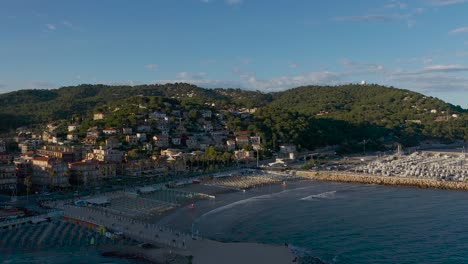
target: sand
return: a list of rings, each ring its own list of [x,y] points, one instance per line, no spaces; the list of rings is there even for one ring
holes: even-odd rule
[[[292,263],[295,257],[287,246],[277,246],[254,243],[224,243],[211,240],[203,240],[196,243],[194,243],[190,251],[194,258],[193,259],[193,264],[216,264],[220,263],[227,264],[236,264],[240,263],[245,264],[252,264],[265,263],[276,264]]]

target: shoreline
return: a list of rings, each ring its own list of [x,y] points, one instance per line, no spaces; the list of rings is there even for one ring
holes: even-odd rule
[[[431,179],[413,178],[406,178],[391,176],[381,176],[365,174],[339,172],[317,171],[295,171],[296,175],[312,180],[340,182],[351,183],[374,184],[382,185],[415,187],[423,189],[433,188],[435,189],[458,190],[468,190],[468,182],[440,181]]]

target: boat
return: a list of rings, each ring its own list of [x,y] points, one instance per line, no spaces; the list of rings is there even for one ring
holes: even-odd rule
[[[195,204],[193,203],[192,203],[187,207],[191,209],[195,208]]]

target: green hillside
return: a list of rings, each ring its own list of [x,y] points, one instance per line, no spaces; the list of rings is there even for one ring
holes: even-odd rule
[[[466,111],[460,107],[451,105],[440,100],[411,91],[376,85],[355,85],[351,84],[339,86],[309,86],[301,87],[273,94],[273,102],[256,113],[258,120],[256,129],[265,133],[267,138],[277,139],[283,142],[295,142],[307,148],[319,147],[324,141],[328,144],[347,142],[351,144],[367,141],[371,143],[380,144],[384,141],[392,141],[401,143],[405,145],[414,145],[424,139],[438,139],[448,142],[458,139],[468,139],[468,121]]]
[[[169,100],[181,105],[194,105],[198,108],[208,107],[216,109],[230,110],[244,108],[258,108],[253,120],[246,123],[232,115],[229,124],[240,129],[247,129],[263,137],[266,145],[275,148],[281,143],[294,143],[305,149],[334,144],[354,145],[368,141],[370,145],[381,146],[386,141],[398,142],[407,145],[414,145],[424,139],[438,139],[449,142],[458,139],[468,139],[468,120],[466,110],[434,98],[411,91],[375,85],[306,86],[275,93],[266,93],[236,89],[206,89],[184,83],[175,84],[126,86],[88,85],[86,84],[52,90],[23,90],[0,95],[0,132],[6,132],[22,125],[38,124],[80,116],[84,120],[89,119],[93,112],[118,108],[124,109],[112,115],[113,120],[107,120],[108,125],[117,124],[123,120],[131,123],[125,115],[126,111],[135,112],[135,107],[141,100],[157,109],[163,100]],[[129,105],[127,111],[125,105]]]
[[[22,125],[35,124],[56,120],[69,118],[74,115],[85,115],[97,107],[119,100],[138,95],[147,96],[156,96],[176,99],[184,102],[205,103],[215,103],[220,107],[252,107],[258,105],[266,105],[272,96],[256,92],[248,91],[237,89],[204,89],[190,84],[182,83],[173,83],[175,84],[128,86],[87,85],[87,84],[50,90],[22,90],[4,94],[0,94],[0,103],[2,107],[0,110],[0,132],[4,132]]]

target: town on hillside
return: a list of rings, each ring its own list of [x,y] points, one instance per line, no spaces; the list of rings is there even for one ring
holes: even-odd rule
[[[45,193],[57,190],[85,189],[114,184],[140,184],[146,181],[165,181],[182,176],[192,175],[247,165],[255,165],[266,151],[262,149],[260,137],[247,130],[240,130],[241,123],[249,124],[255,109],[241,108],[237,109],[221,110],[208,106],[201,109],[189,109],[180,105],[165,102],[157,107],[142,104],[116,107],[92,113],[87,117],[74,116],[71,120],[54,122],[34,127],[19,127],[15,134],[0,141],[0,188],[7,192],[18,194]],[[294,144],[281,144],[279,153],[275,154],[281,166],[283,161],[294,159],[297,151]]]

